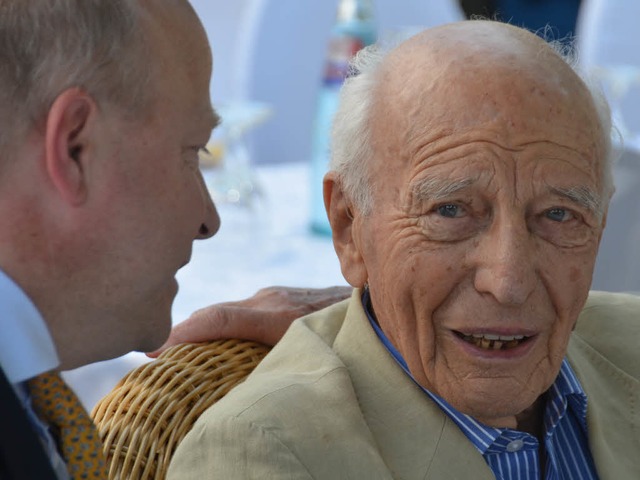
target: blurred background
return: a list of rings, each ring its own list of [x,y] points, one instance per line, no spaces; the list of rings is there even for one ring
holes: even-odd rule
[[[560,40],[575,36],[582,66],[598,78],[611,103],[617,126],[615,141],[618,162],[615,168],[617,191],[612,202],[592,287],[612,291],[640,291],[640,208],[640,163],[640,36],[635,25],[640,17],[640,3],[636,0],[202,0],[191,0],[205,27],[213,48],[214,71],[210,94],[224,121],[211,140],[208,154],[202,160],[204,178],[217,203],[222,220],[221,230],[213,239],[195,244],[191,263],[178,273],[180,289],[173,308],[175,323],[187,318],[192,311],[213,303],[244,298],[267,285],[318,287],[345,283],[335,257],[321,199],[320,187],[328,156],[327,134],[348,57],[373,40],[393,41],[425,28],[479,15],[504,20]],[[89,409],[130,369],[148,359],[140,353],[73,371],[65,375]]]

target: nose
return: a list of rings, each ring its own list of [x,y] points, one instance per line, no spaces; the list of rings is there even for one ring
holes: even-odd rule
[[[196,238],[201,240],[211,238],[219,230],[220,224],[220,218],[212,198],[205,183],[201,173],[199,173],[200,186],[204,205],[204,217],[197,234]]]
[[[515,306],[524,304],[536,287],[538,280],[538,267],[535,242],[528,230],[525,218],[500,221],[495,221],[480,241],[476,248],[475,257],[476,267],[474,281],[474,286],[478,292],[491,295],[501,304]]]

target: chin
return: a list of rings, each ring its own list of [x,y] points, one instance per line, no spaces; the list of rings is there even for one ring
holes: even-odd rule
[[[470,411],[463,411],[475,419],[488,426],[498,428],[517,428],[517,416],[522,412],[534,405],[536,399],[523,401],[501,398],[498,402],[488,403],[483,402],[482,405],[474,405]]]
[[[160,317],[156,319],[152,328],[153,332],[151,338],[157,343],[156,347],[161,346],[168,338],[172,328],[172,318],[170,310],[165,315]]]
[[[172,326],[171,308],[169,307],[160,309],[158,308],[148,310],[145,314],[138,317],[138,332],[136,336],[137,339],[135,347],[136,351],[147,352],[155,350],[165,343],[169,336]]]
[[[517,415],[534,405],[541,393],[530,391],[525,391],[519,388],[509,393],[509,388],[501,387],[497,384],[493,387],[487,388],[486,385],[468,388],[462,397],[450,402],[458,410],[489,426],[501,428],[507,427],[515,428],[513,424],[505,424],[504,419],[510,419],[513,423]]]

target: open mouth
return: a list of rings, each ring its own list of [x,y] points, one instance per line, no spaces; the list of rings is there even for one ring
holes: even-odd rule
[[[489,334],[467,334],[455,331],[455,334],[464,341],[484,350],[509,350],[517,347],[531,338],[527,336],[521,335],[505,336]]]

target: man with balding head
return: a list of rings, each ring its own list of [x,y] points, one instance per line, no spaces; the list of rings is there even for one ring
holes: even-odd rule
[[[297,321],[250,378],[204,415],[178,448],[169,478],[258,478],[475,479],[638,478],[640,375],[640,300],[630,296],[588,292],[612,190],[610,120],[607,105],[548,43],[522,29],[494,22],[476,21],[448,25],[420,33],[387,53],[367,51],[354,63],[355,75],[346,82],[334,126],[332,166],[324,181],[325,203],[344,277],[355,287],[352,299]]]
[[[189,259],[193,240],[208,238],[217,231],[220,221],[198,170],[198,155],[218,121],[209,99],[211,56],[204,30],[187,1],[83,0],[0,0],[0,218],[0,295],[2,312],[0,342],[0,403],[3,417],[0,438],[0,476],[4,479],[107,478],[95,430],[73,395],[53,371],[73,368],[129,352],[156,348],[167,338],[171,325],[171,306],[177,290],[175,274]]]

